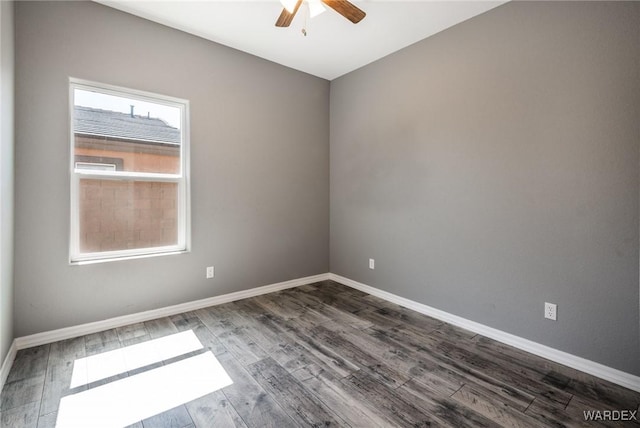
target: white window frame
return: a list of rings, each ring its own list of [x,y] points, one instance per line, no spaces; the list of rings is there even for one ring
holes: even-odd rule
[[[69,257],[70,264],[84,264],[181,253],[188,252],[190,248],[190,196],[189,173],[189,101],[178,98],[74,78],[69,78],[69,85],[70,162],[69,166],[70,180],[70,234]],[[181,120],[180,168],[179,174],[150,173],[136,172],[75,169],[74,109],[75,105],[74,96],[75,89],[92,91],[175,107],[180,110]],[[86,253],[81,253],[79,247],[80,238],[79,209],[79,187],[80,179],[100,179],[136,181],[172,182],[178,185],[177,217],[178,229],[178,241],[176,245],[157,247]]]

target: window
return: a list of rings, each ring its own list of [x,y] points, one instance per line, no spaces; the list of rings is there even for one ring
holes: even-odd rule
[[[88,170],[86,169],[95,170],[116,170],[116,166],[113,164],[94,163],[80,162],[76,162],[75,164],[75,168],[78,169],[83,169]]]
[[[71,79],[70,85],[71,133],[71,220],[70,263],[99,261],[188,251],[189,242],[188,133],[188,101],[149,93]]]

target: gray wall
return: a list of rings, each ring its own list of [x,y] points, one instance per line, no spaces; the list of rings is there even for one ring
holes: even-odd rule
[[[550,2],[511,2],[331,82],[330,265],[332,272],[434,307],[640,376],[639,311],[639,248],[640,36],[640,3]],[[543,320],[544,301],[558,303],[558,322]],[[376,270],[368,270],[369,257],[376,259]]]
[[[14,43],[14,27],[13,2],[3,1],[0,4],[0,366],[4,360],[13,339],[13,254],[14,164]]]
[[[640,3],[509,3],[332,82],[330,106],[328,82],[93,3],[20,3],[16,5],[16,193],[15,334],[19,336],[136,312],[328,271],[330,254],[332,272],[595,361],[640,375],[640,325],[638,284],[640,89]],[[82,266],[68,266],[69,176],[68,111],[67,78],[71,76],[191,99],[192,149],[192,250],[191,254]],[[11,231],[6,222],[11,215],[10,144],[2,136],[3,242]],[[9,253],[3,246],[2,355],[11,336]],[[560,305],[557,323],[541,319],[544,300]],[[331,228],[329,232],[329,135],[331,139]],[[204,266],[216,265],[216,279],[204,280]],[[367,258],[376,258],[376,271],[367,270]],[[3,45],[7,6],[2,1]]]
[[[329,82],[91,2],[21,2],[16,5],[16,197],[15,334],[21,336],[327,272],[328,266]],[[192,252],[188,254],[79,266],[68,266],[69,192],[68,162],[69,156],[68,80],[70,76],[190,99],[191,119]],[[210,281],[204,278],[207,265],[216,265],[216,278]]]

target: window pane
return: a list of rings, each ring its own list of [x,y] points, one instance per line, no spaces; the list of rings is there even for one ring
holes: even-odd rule
[[[188,101],[167,96],[71,79],[70,86],[73,101],[71,107],[71,169],[71,226],[70,263],[82,263],[94,260],[115,260],[125,257],[188,251],[189,243],[188,228],[189,212],[187,180],[188,162],[187,157],[189,139],[184,121],[188,114]]]
[[[179,108],[162,104],[75,88],[74,93],[74,161],[77,170],[96,169],[94,164],[107,164],[116,165],[115,171],[180,174],[181,118],[181,112]],[[112,161],[100,161],[100,159],[109,159]]]
[[[88,253],[178,245],[178,220],[177,216],[178,184],[161,182],[91,179],[79,179],[79,249],[81,253]]]

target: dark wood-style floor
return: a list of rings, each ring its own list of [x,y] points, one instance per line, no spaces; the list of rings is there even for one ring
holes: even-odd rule
[[[310,285],[19,351],[1,396],[2,427],[54,427],[61,397],[74,392],[69,390],[72,367],[75,359],[191,329],[206,348],[200,352],[211,350],[234,381],[232,385],[138,423],[135,427],[235,427],[342,426],[364,427],[389,426],[510,426],[599,426],[584,420],[584,410],[638,410],[640,394],[422,315],[331,281]],[[136,371],[154,370],[156,365]]]

